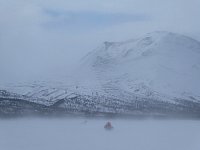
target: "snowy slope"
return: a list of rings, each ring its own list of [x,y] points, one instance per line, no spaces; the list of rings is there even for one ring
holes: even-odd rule
[[[41,81],[26,83],[4,85],[0,85],[0,99],[3,105],[7,106],[14,101],[10,101],[7,105],[5,100],[23,100],[39,104],[52,108],[57,108],[67,111],[114,113],[132,113],[137,114],[143,112],[148,113],[155,112],[153,113],[185,112],[200,113],[200,42],[185,36],[168,32],[153,32],[136,39],[123,42],[105,42],[96,49],[85,56],[81,61],[80,66],[76,71],[72,73],[73,78],[57,81]],[[3,111],[8,113],[8,110]],[[1,103],[0,104],[1,111]]]
[[[86,56],[83,61],[82,69],[87,71],[85,72],[95,75],[97,81],[102,82],[97,84],[101,84],[103,89],[106,84],[110,89],[115,88],[132,93],[147,97],[156,96],[160,95],[159,97],[163,100],[169,100],[175,98],[183,98],[200,101],[200,42],[185,36],[168,32],[154,32],[145,35],[137,39],[124,42],[106,42],[101,46]]]
[[[10,84],[4,85],[0,87],[0,97],[19,98],[20,98],[33,102],[40,103],[38,104],[43,104],[49,106],[53,104],[59,100],[65,98],[69,97],[73,97],[74,91],[71,91],[72,87],[71,89],[69,85],[68,87],[70,88],[67,88],[60,83],[55,82],[51,83],[50,81],[49,83],[42,81],[44,82],[41,82],[37,81],[39,82],[24,83]],[[4,91],[2,90],[4,90],[10,93],[6,95]]]

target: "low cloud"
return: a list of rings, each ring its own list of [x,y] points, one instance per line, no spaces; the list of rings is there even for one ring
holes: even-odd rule
[[[198,14],[200,14],[200,0],[170,0],[166,1],[154,0],[90,0],[85,1],[79,0],[68,1],[64,0],[32,0],[28,1],[22,0],[15,1],[11,0],[0,0],[0,64],[1,76],[16,78],[17,75],[23,78],[26,76],[43,74],[57,70],[58,72],[61,70],[65,72],[73,67],[78,62],[81,57],[104,41],[120,41],[135,37],[142,34],[156,30],[167,30],[188,35],[200,40],[200,29],[199,31],[200,22]]]

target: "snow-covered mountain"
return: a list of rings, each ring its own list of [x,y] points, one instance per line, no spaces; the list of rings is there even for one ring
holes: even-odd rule
[[[95,50],[91,52],[82,59],[80,66],[69,81],[64,81],[59,83],[39,82],[5,86],[1,86],[0,99],[5,101],[11,99],[27,101],[42,105],[49,108],[56,108],[63,111],[83,112],[120,113],[138,114],[143,113],[163,113],[161,114],[183,112],[200,114],[200,42],[183,35],[167,32],[160,31],[147,34],[139,38],[122,42],[105,42]],[[5,110],[0,112],[9,112]]]
[[[200,42],[185,36],[168,32],[154,32],[137,39],[124,42],[106,42],[101,46],[87,55],[83,61],[82,70],[86,70],[85,74],[86,80],[90,72],[89,80],[93,76],[94,80],[100,82],[96,84],[101,86],[105,91],[104,87],[108,86],[112,89],[117,88],[117,89],[140,95],[145,97],[161,95],[161,100],[169,100],[175,98],[182,98],[200,101]],[[167,98],[163,98],[164,95]]]

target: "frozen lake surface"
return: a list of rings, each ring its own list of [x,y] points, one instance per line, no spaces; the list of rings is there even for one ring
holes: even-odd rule
[[[67,118],[63,119],[39,119],[34,118],[30,119],[22,119],[4,120],[0,120],[0,150],[200,150],[200,121],[192,120],[136,120],[114,119],[91,119],[81,118],[71,119]],[[105,131],[104,126],[107,121],[111,121],[114,127],[114,129],[110,131]]]

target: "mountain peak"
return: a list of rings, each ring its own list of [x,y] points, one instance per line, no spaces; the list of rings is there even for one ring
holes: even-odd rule
[[[132,59],[132,60],[141,56],[150,56],[150,54],[163,53],[168,53],[174,49],[176,49],[173,51],[182,51],[186,49],[193,51],[200,52],[200,43],[197,41],[189,37],[183,35],[165,31],[157,31],[149,33],[148,33],[143,36],[139,38],[134,40],[130,40],[123,42],[110,42],[106,41],[103,45],[87,56],[85,60],[90,60],[94,61],[89,63],[93,63],[97,64],[102,62],[106,62],[107,64],[110,62],[114,62],[110,60],[116,60],[121,62],[122,59]],[[94,65],[97,66],[99,65]]]
[[[132,92],[131,89],[138,89],[135,87],[145,87],[145,89],[150,89],[159,93],[163,93],[167,95],[176,95],[177,97],[181,97],[182,93],[195,93],[197,96],[199,93],[200,87],[196,85],[200,85],[199,79],[200,73],[200,42],[197,41],[189,37],[183,35],[170,32],[162,31],[157,31],[155,32],[148,33],[141,37],[137,39],[123,42],[106,42],[100,47],[87,56],[85,60],[88,64],[84,67],[90,68],[94,74],[98,76],[97,78],[104,82],[103,76],[106,76],[113,80],[120,85],[120,83]]]
[[[142,37],[141,38],[141,39],[150,38],[155,41],[158,40],[156,41],[162,42],[168,44],[172,44],[181,45],[191,48],[193,47],[194,48],[200,49],[200,42],[190,37],[177,33],[170,32],[166,31],[157,31],[149,33],[148,33]]]

